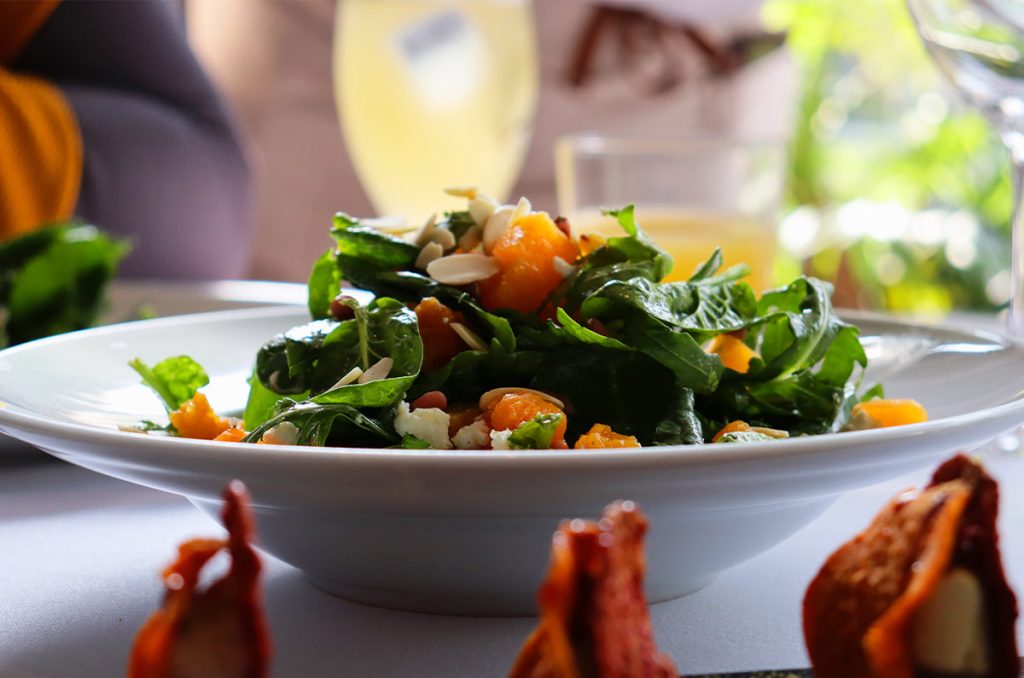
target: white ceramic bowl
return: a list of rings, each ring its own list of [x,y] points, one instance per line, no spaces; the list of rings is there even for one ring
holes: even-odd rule
[[[100,328],[39,341],[0,352],[0,429],[73,463],[129,481],[183,495],[208,514],[217,516],[219,491],[230,478],[242,478],[252,492],[261,548],[297,567],[318,586],[353,600],[402,609],[461,614],[532,614],[535,592],[547,565],[550,536],[562,518],[596,516],[605,504],[622,497],[638,501],[650,518],[647,589],[650,601],[666,600],[705,586],[719,572],[772,546],[813,520],[844,492],[930,465],[954,450],[981,442],[1024,421],[1024,348],[998,336],[907,324],[872,316],[856,316],[877,374],[885,374],[889,396],[917,398],[929,408],[934,421],[906,427],[751,444],[630,450],[478,452],[307,448],[283,446],[248,446],[119,433],[116,424],[163,416],[160,406],[125,363],[137,355],[149,362],[187,352],[206,366],[213,380],[206,393],[219,409],[241,408],[246,390],[244,382],[257,348],[267,337],[307,319],[299,309],[256,309],[165,319]]]

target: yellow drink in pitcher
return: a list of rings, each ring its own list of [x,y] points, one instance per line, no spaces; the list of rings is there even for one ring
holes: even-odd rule
[[[527,150],[537,98],[538,76],[535,33],[529,3],[519,0],[345,0],[339,3],[335,33],[334,70],[336,98],[346,143],[361,182],[378,212],[421,220],[440,208],[464,209],[464,200],[444,197],[441,188],[472,185],[499,200],[507,199]]]
[[[758,293],[773,287],[772,272],[776,246],[774,228],[765,222],[741,215],[667,207],[663,208],[654,207],[644,208],[638,205],[636,209],[637,222],[643,230],[674,258],[674,269],[665,281],[686,280],[698,266],[710,257],[716,247],[722,248],[724,268],[741,263],[748,263],[752,271],[746,280]],[[590,232],[606,237],[624,235],[616,219],[602,215],[599,211],[587,211],[569,216],[570,224],[577,235]]]

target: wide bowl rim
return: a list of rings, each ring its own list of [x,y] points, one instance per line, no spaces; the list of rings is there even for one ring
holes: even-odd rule
[[[283,460],[291,464],[385,464],[401,462],[405,467],[423,465],[446,468],[514,466],[521,469],[540,469],[567,464],[636,469],[647,466],[693,466],[758,460],[763,462],[820,453],[823,446],[836,453],[852,448],[889,442],[895,445],[923,436],[932,437],[988,421],[996,422],[1011,418],[1024,423],[1024,389],[1002,404],[918,424],[889,428],[798,437],[780,441],[715,445],[679,445],[603,450],[417,450],[377,448],[315,448],[293,445],[242,445],[126,432],[75,422],[54,420],[5,401],[13,393],[0,382],[0,429],[19,439],[21,432],[118,448],[128,445],[138,450],[137,462],[159,463],[168,449],[174,451],[166,460],[177,467],[190,461],[212,463],[249,458],[263,462]],[[84,335],[91,337],[122,334],[143,326],[150,328],[255,319],[296,314],[298,306],[269,306],[133,321],[67,333],[0,350],[0,358],[74,342]],[[993,332],[911,320],[878,313],[840,309],[841,316],[855,322],[873,322],[902,327],[909,333],[914,331],[946,334],[953,338],[968,338],[1024,351],[1024,341]]]

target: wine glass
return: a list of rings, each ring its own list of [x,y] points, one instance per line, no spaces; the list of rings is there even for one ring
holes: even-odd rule
[[[526,0],[342,0],[338,5],[334,42],[334,84],[343,134],[358,176],[378,213],[420,220],[441,208],[459,208],[465,201],[443,195],[443,187],[474,186],[498,200],[507,199],[525,158],[538,96],[537,48],[531,6]]]
[[[919,32],[932,58],[944,74],[976,109],[982,112],[996,128],[1009,152],[1013,167],[1014,213],[1012,222],[1011,279],[1009,330],[1019,336],[1024,335],[1024,196],[1024,0],[908,0],[908,5]]]

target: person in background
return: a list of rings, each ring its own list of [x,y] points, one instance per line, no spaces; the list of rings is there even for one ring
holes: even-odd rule
[[[0,17],[0,242],[51,222],[78,217],[133,242],[133,250],[120,269],[123,274],[153,278],[220,278],[241,276],[247,268],[249,254],[250,174],[230,116],[187,44],[180,5],[166,0],[66,2],[55,0],[1,0]]]
[[[616,2],[536,0],[532,5],[538,45],[540,96],[528,155],[510,199],[526,194],[539,209],[555,210],[553,145],[560,135],[591,131],[612,136],[643,135],[653,138],[701,139],[719,137],[783,141],[792,125],[798,75],[778,36],[765,34],[759,23],[760,0],[620,0]],[[255,2],[251,0],[185,0],[190,38],[199,57],[239,111],[250,140],[260,191],[254,234],[252,272],[256,277],[303,280],[311,263],[326,247],[330,215],[339,210],[362,217],[374,214],[346,151],[336,112],[331,55],[336,1],[310,0],[303,2]]]

